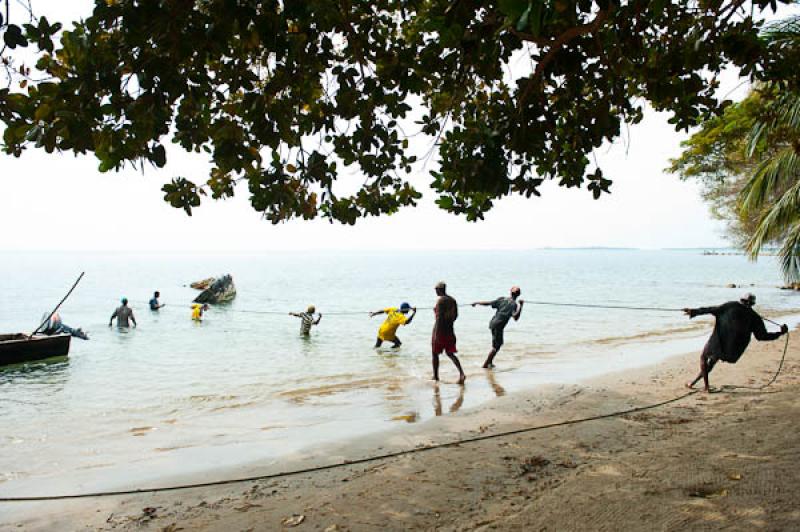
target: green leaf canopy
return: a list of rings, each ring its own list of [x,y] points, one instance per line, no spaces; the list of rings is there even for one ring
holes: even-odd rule
[[[758,35],[759,25],[752,17],[775,2],[730,0],[681,2],[560,0],[290,1],[220,0],[97,0],[92,15],[65,31],[43,19],[26,25],[23,39],[7,19],[1,30],[9,48],[31,42],[40,50],[36,68],[50,78],[20,90],[0,89],[0,121],[4,122],[3,148],[16,156],[31,144],[46,150],[96,154],[102,172],[147,161],[160,168],[168,162],[164,141],[210,156],[212,167],[205,181],[180,176],[164,187],[166,201],[191,213],[205,194],[217,199],[233,196],[238,182],[246,183],[252,206],[272,222],[321,216],[349,224],[364,216],[390,214],[419,200],[421,194],[406,180],[416,160],[407,140],[418,133],[429,135],[439,154],[430,180],[440,208],[480,220],[496,200],[510,194],[535,195],[545,179],[567,187],[586,185],[596,199],[610,191],[611,180],[589,162],[592,150],[620,136],[621,124],[641,121],[644,102],[671,113],[675,128],[686,129],[721,108],[714,96],[716,73],[731,63],[752,76],[787,68]],[[360,180],[352,192],[353,173]]]

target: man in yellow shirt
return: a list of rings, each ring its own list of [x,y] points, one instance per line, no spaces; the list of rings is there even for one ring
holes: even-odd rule
[[[191,319],[197,321],[202,321],[203,312],[209,309],[209,307],[207,304],[199,305],[201,304],[192,304],[192,312]]]
[[[387,317],[379,329],[375,347],[380,347],[384,341],[389,341],[393,343],[393,348],[397,348],[402,345],[400,339],[396,336],[396,332],[400,325],[407,325],[411,323],[416,313],[416,307],[412,308],[409,303],[403,302],[399,308],[391,307],[370,313],[370,317],[382,314],[387,314]],[[412,311],[410,316],[405,315]]]

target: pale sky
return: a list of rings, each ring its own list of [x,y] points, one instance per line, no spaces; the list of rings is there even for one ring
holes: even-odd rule
[[[483,222],[471,223],[440,210],[433,202],[434,194],[425,186],[431,179],[421,165],[410,180],[425,195],[418,208],[406,208],[395,216],[359,220],[355,227],[318,221],[297,220],[275,226],[261,218],[249,205],[246,187],[239,187],[235,198],[216,202],[208,200],[190,217],[164,202],[160,187],[172,177],[180,174],[201,183],[207,177],[209,164],[205,155],[187,154],[180,149],[168,149],[169,163],[164,169],[147,168],[143,174],[132,169],[118,173],[99,174],[95,157],[76,157],[71,154],[49,154],[30,148],[19,160],[0,153],[0,250],[165,250],[188,251],[344,249],[516,249],[597,246],[655,248],[725,246],[720,222],[712,220],[696,185],[664,172],[670,158],[679,155],[679,144],[687,135],[676,133],[666,121],[669,115],[648,112],[643,123],[630,128],[627,144],[621,140],[596,152],[596,158],[606,177],[613,179],[612,193],[595,201],[587,189],[563,189],[553,182],[543,185],[541,198],[512,197],[499,201]],[[90,1],[35,0],[36,15],[45,14],[58,21],[90,13]],[[739,83],[730,75],[729,88]]]

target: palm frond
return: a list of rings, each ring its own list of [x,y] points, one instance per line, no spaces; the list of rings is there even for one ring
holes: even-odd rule
[[[773,156],[765,159],[758,165],[753,175],[747,182],[740,193],[739,200],[740,212],[746,216],[761,209],[771,199],[773,194],[787,188],[791,188],[800,177],[800,155],[791,147],[786,147],[778,152]]]
[[[767,243],[782,237],[788,228],[800,223],[800,181],[798,181],[785,192],[773,206],[764,211],[753,234],[747,244],[747,250],[752,258],[756,258],[762,247]]]
[[[795,223],[789,230],[779,251],[779,258],[784,276],[787,282],[794,283],[800,282],[800,223]]]

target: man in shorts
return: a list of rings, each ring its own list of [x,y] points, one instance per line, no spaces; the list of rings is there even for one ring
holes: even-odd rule
[[[439,297],[434,308],[435,322],[432,334],[432,352],[433,380],[439,381],[439,355],[444,351],[459,371],[458,384],[463,384],[465,380],[465,375],[459,360],[455,355],[457,351],[454,330],[454,322],[458,316],[457,301],[446,293],[446,286],[445,282],[439,282],[435,287],[436,293]]]
[[[482,368],[490,369],[494,367],[493,360],[497,353],[500,349],[504,342],[504,328],[512,317],[516,322],[520,317],[522,311],[523,301],[517,301],[521,293],[520,287],[513,286],[510,291],[510,297],[501,297],[491,301],[481,301],[472,303],[473,307],[480,305],[483,306],[490,306],[497,310],[490,322],[489,327],[492,334],[492,348]]]
[[[412,308],[409,303],[403,302],[399,308],[391,307],[370,313],[370,318],[382,314],[388,314],[378,332],[375,348],[380,347],[384,341],[389,341],[393,343],[393,348],[398,348],[403,344],[397,336],[396,332],[400,325],[409,325],[412,321],[416,313],[416,307]],[[410,310],[412,312],[411,316],[406,316]]]

